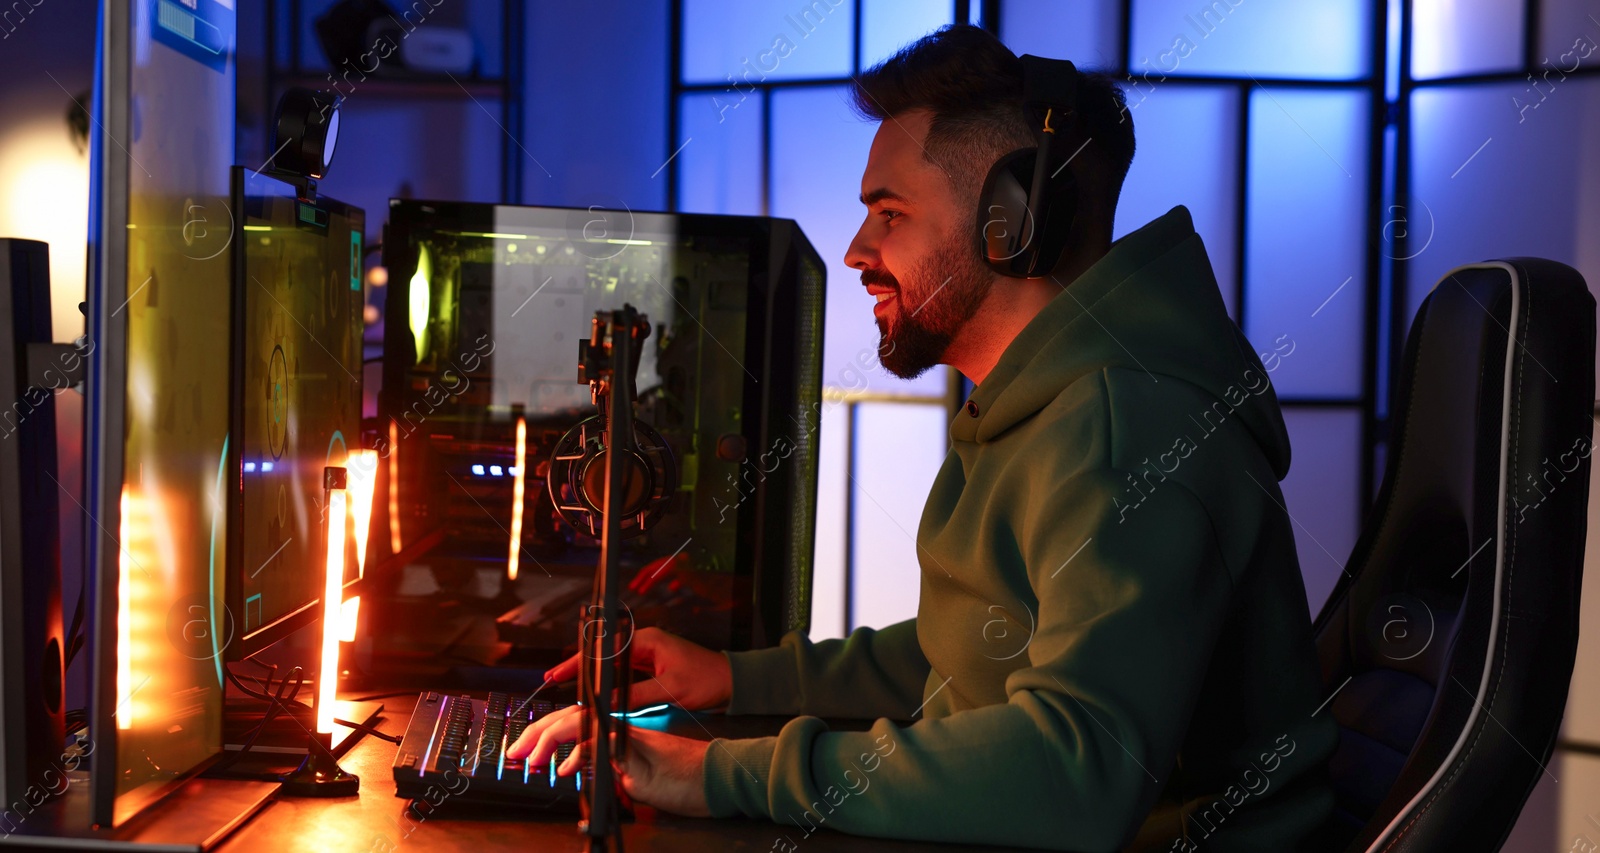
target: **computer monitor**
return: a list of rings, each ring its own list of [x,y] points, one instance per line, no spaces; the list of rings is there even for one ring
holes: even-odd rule
[[[807,627],[815,524],[824,266],[796,223],[783,219],[392,200],[383,243],[387,273],[384,368],[379,414],[399,478],[388,484],[393,512],[373,520],[376,530],[388,525],[396,551],[438,537],[423,562],[447,577],[487,567],[503,572],[515,597],[542,607],[559,642],[571,644],[598,558],[597,488],[578,495],[582,480],[597,486],[605,457],[594,454],[590,387],[578,382],[579,341],[588,340],[595,311],[634,305],[652,324],[637,368],[637,422],[651,458],[647,490],[663,489],[625,524],[644,531],[623,541],[624,574],[667,572],[677,600],[648,599],[632,615],[637,625],[657,625],[719,650],[766,646],[788,630]],[[518,555],[518,580],[508,579],[512,552]]]
[[[62,486],[57,473],[55,394],[71,387],[82,358],[69,348],[52,348],[50,287],[47,244],[29,240],[0,239],[0,410],[0,805],[26,801],[38,795],[38,784],[64,750],[64,659],[68,652],[62,626],[59,497]]]
[[[318,618],[324,581],[323,468],[343,465],[360,443],[362,309],[363,211],[322,196],[310,201],[298,198],[295,186],[274,176],[239,167],[233,170],[234,242],[233,425],[228,472],[228,544],[226,600],[236,634],[226,649],[229,659],[247,658]],[[347,535],[347,580],[355,580],[354,537]]]
[[[234,8],[232,2],[141,3],[101,2],[92,117],[89,330],[85,423],[86,558],[91,575],[91,735],[95,745],[91,783],[91,820],[100,825],[119,825],[181,783],[222,751],[223,572],[228,537],[225,488],[229,447],[230,265],[228,261],[229,171],[235,156]]]

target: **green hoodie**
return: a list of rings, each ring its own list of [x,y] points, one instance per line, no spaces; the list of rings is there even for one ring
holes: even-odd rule
[[[819,643],[792,632],[776,648],[729,654],[734,684],[728,713],[799,714],[776,737],[714,741],[704,759],[705,791],[713,815],[766,817],[780,823],[773,849],[792,849],[819,827],[872,836],[1077,850],[1293,850],[1332,812],[1324,765],[1338,737],[1322,696],[1292,528],[1278,485],[1289,468],[1290,446],[1269,374],[1295,347],[1285,335],[1259,357],[1227,315],[1205,249],[1181,205],[1124,238],[1027,323],[951,425],[952,447],[930,491],[916,536],[922,583],[916,619]],[[865,732],[831,732],[818,717],[883,717]]]

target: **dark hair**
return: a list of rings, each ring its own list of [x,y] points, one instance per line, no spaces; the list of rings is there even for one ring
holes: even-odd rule
[[[907,46],[854,79],[852,105],[862,117],[880,122],[921,107],[933,112],[924,147],[926,159],[949,175],[958,194],[975,199],[991,165],[1003,154],[1037,144],[1022,107],[1022,62],[1013,52],[987,31],[970,25],[947,25]],[[1134,154],[1135,142],[1133,125],[1122,91],[1108,74],[1083,70],[1078,110],[1091,142],[1085,152],[1104,164],[1111,178],[1102,197],[1108,222]]]

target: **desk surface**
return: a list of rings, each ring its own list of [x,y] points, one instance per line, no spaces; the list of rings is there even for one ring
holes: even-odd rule
[[[327,799],[294,799],[277,797],[216,849],[221,853],[315,849],[351,853],[379,853],[407,849],[477,853],[495,850],[582,851],[586,848],[573,819],[516,815],[507,807],[471,807],[437,811],[419,821],[405,811],[409,802],[395,796],[391,768],[396,746],[374,737],[364,737],[340,762],[345,769],[362,777],[359,796]],[[715,820],[684,818],[647,810],[624,828],[624,848],[629,851],[889,851],[991,849],[856,837],[822,828],[808,836],[796,827],[745,819]],[[669,726],[668,731],[703,739],[773,734],[782,726],[783,718],[700,715]],[[415,697],[385,698],[385,709],[376,727],[386,733],[403,736]]]

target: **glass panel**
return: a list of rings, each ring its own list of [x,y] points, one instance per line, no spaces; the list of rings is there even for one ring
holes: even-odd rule
[[[1312,615],[1317,613],[1343,571],[1359,534],[1360,512],[1366,505],[1359,500],[1361,415],[1357,410],[1325,410],[1285,407],[1284,416],[1293,448],[1290,472],[1280,485],[1295,529],[1296,548]]]
[[[762,141],[762,99],[759,92],[747,94],[740,92],[730,96],[725,93],[684,95],[680,105],[682,139],[673,144],[683,146],[671,168],[678,168],[678,210],[682,212],[745,215],[760,215],[762,211],[761,175],[763,150]]]
[[[95,636],[95,675],[111,676],[94,687],[93,724],[109,749],[95,751],[94,822],[118,826],[164,795],[196,766],[222,750],[224,692],[223,651],[232,636],[224,603],[229,526],[225,472],[232,434],[229,408],[232,288],[230,243],[205,236],[231,234],[230,169],[235,151],[234,10],[216,3],[162,9],[141,2],[122,17],[103,15],[104,60],[114,69],[117,55],[124,57],[125,94],[103,92],[96,155],[96,214],[94,249],[125,239],[126,259],[105,251],[100,260],[117,260],[122,268],[98,268],[89,340],[123,337],[123,352],[107,358],[96,352],[88,422],[119,412],[122,422],[88,434],[90,507],[99,504],[91,554],[98,591],[111,593],[95,609],[110,607],[112,634]],[[112,187],[109,166],[118,160],[126,170],[122,187]],[[56,257],[71,256],[74,246],[52,246]],[[122,302],[109,315],[100,300]],[[125,216],[115,198],[125,192]]]
[[[1594,287],[1600,280],[1600,196],[1600,80],[1552,77],[1552,85],[1541,84],[1534,93],[1525,82],[1418,90],[1413,101],[1412,193],[1419,216],[1427,217],[1429,229],[1414,223],[1412,231],[1432,238],[1408,250],[1407,312],[1403,320],[1407,329],[1421,301],[1444,272],[1461,264],[1514,255],[1544,257],[1572,265]]]
[[[1088,2],[1061,3],[1057,0],[1007,0],[1002,5],[1000,17],[1000,37],[1018,55],[1026,53],[1053,58],[1066,58],[1085,68],[1114,69],[1120,65],[1120,5],[1106,0],[1092,0]]]
[[[940,27],[953,21],[954,2],[930,2],[926,0],[862,0],[861,66],[867,68],[887,58],[900,48]]]
[[[831,77],[843,78],[851,73],[854,27],[854,4],[848,0],[819,0],[808,5],[790,0],[683,0],[683,82],[747,86],[765,81]]]
[[[855,474],[853,621],[849,628],[863,625],[881,627],[915,616],[920,592],[921,569],[915,540],[924,503],[948,448],[948,416],[941,406],[876,402],[857,406]]]
[[[508,595],[555,601],[586,588],[594,573],[603,498],[583,467],[597,452],[597,411],[588,386],[576,382],[577,342],[589,333],[595,311],[630,304],[649,319],[652,330],[636,363],[638,452],[652,473],[641,486],[652,499],[623,520],[622,568],[627,578],[668,572],[688,583],[669,603],[664,584],[650,592],[651,623],[717,649],[745,643],[740,575],[782,567],[746,565],[741,547],[758,507],[787,500],[788,477],[812,470],[811,414],[803,396],[820,342],[762,368],[751,360],[771,323],[821,315],[820,294],[813,289],[778,319],[749,295],[754,270],[774,269],[786,279],[822,265],[812,256],[769,265],[762,222],[716,216],[705,222],[640,211],[619,220],[576,209],[400,201],[389,208],[391,234],[406,234],[406,244],[390,244],[388,298],[403,308],[392,312],[385,350],[400,357],[398,391],[380,407],[380,421],[394,421],[399,475],[392,498],[401,509],[404,542],[439,527],[445,535],[425,560],[444,575],[504,564]],[[795,414],[744,409],[772,384],[801,388]],[[538,646],[556,621],[534,620],[522,642]],[[801,548],[814,550],[812,518],[795,517]],[[675,496],[670,511],[653,499]],[[649,563],[676,554],[670,567]]]
[[[912,381],[901,380],[881,368],[877,361],[878,333],[872,312],[874,301],[861,286],[859,272],[844,265],[843,257],[863,218],[865,209],[859,204],[860,178],[877,125],[857,118],[843,100],[843,86],[786,89],[773,92],[771,129],[772,215],[795,219],[829,266],[823,366],[824,386],[933,395],[943,394],[945,367],[938,366]]]
[[[1532,65],[1542,73],[1551,68],[1557,68],[1569,72],[1578,65],[1588,66],[1600,64],[1600,11],[1591,0],[1539,0],[1540,47]]]
[[[1143,0],[1133,5],[1131,73],[1156,81],[1169,74],[1243,75],[1327,79],[1357,79],[1368,73],[1371,47],[1368,36],[1372,4],[1363,0],[1303,0],[1295,3],[1247,4],[1242,0],[1217,0],[1208,4],[1194,0]]]
[[[231,438],[242,466],[234,487],[237,573],[243,612],[234,612],[240,639],[252,643],[271,642],[272,628],[322,597],[325,573],[306,569],[325,565],[327,526],[322,523],[325,465],[348,466],[351,450],[360,448],[361,406],[356,366],[361,363],[360,259],[365,213],[324,199],[317,204],[327,226],[321,230],[302,228],[307,209],[290,184],[248,171],[244,178],[243,236],[233,249],[243,253],[243,278],[236,291],[242,313],[236,350],[242,361],[234,391],[243,399]]]
[[[1470,0],[1412,0],[1412,75],[1418,79],[1521,68],[1524,16],[1524,2],[1474,2]]]
[[[1273,350],[1284,357],[1273,379],[1279,396],[1355,396],[1361,394],[1365,269],[1367,96],[1364,92],[1258,89],[1252,90],[1247,221],[1246,332],[1259,351]]]
[[[846,422],[847,406],[837,403],[824,403],[819,427],[817,515],[813,577],[810,639],[819,640],[845,636],[844,613],[845,500],[848,486],[848,468]]]
[[[1180,203],[1188,208],[1204,243],[1230,316],[1238,317],[1235,302],[1237,269],[1236,248],[1237,183],[1240,178],[1237,165],[1237,120],[1239,101],[1236,89],[1173,85],[1150,98],[1148,88],[1137,82],[1125,92],[1138,139],[1137,152],[1119,199],[1114,235],[1118,237],[1137,229]]]

